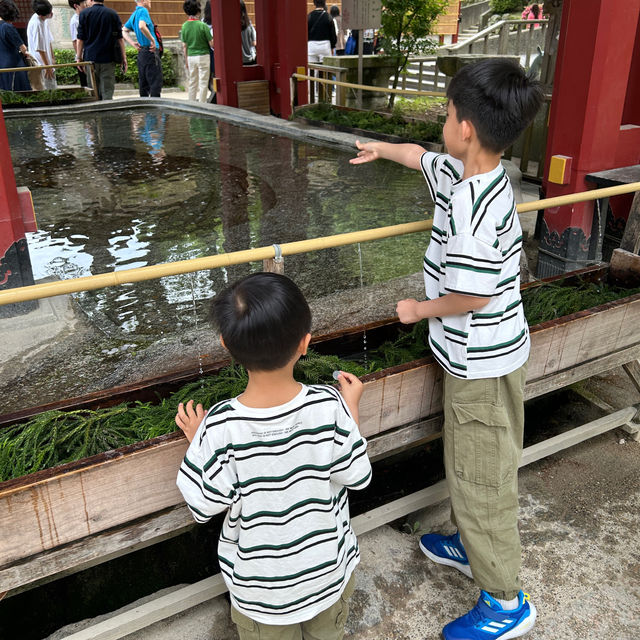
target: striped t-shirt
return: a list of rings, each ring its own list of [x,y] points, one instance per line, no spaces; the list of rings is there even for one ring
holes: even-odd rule
[[[350,524],[347,489],[362,489],[371,481],[371,466],[366,453],[366,443],[339,392],[332,387],[321,385],[303,386],[299,394],[286,404],[266,409],[246,407],[236,398],[219,403],[210,410],[200,426],[187,452],[178,474],[177,484],[196,521],[205,522],[215,514],[227,510],[219,540],[218,555],[222,574],[230,592],[233,607],[258,622],[280,625],[297,623],[310,619],[337,601],[360,557],[357,540]]]
[[[421,166],[435,205],[431,239],[426,251],[423,264],[426,297],[431,300],[450,293],[490,298],[488,304],[478,311],[440,318],[429,318],[429,342],[435,357],[447,372],[459,378],[490,378],[505,375],[517,369],[527,361],[530,347],[529,333],[520,296],[520,257],[522,245],[522,234],[510,181],[501,163],[492,171],[462,180],[463,164],[449,155],[426,152],[421,156]]]

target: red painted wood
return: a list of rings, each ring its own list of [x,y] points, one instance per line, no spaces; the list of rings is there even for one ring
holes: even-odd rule
[[[640,0],[593,0],[587,3],[580,0],[564,0],[560,35],[544,175],[548,175],[549,163],[552,155],[560,154],[573,157],[573,165],[568,185],[556,185],[544,180],[547,198],[592,189],[584,178],[587,173],[640,163],[640,129],[622,129],[628,93],[635,100],[638,83],[631,72],[639,66],[640,46],[637,41],[640,12]],[[550,230],[561,235],[566,228],[581,228],[587,238],[591,232],[593,206],[590,202],[548,210],[545,214],[545,222]]]
[[[25,238],[25,230],[22,218],[22,213],[19,200],[4,118],[0,104],[0,260],[4,257],[8,249],[16,242]]]

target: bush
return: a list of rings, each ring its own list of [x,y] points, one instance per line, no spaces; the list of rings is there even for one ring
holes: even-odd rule
[[[378,113],[369,111],[347,110],[339,109],[323,102],[310,107],[302,109],[292,116],[298,115],[313,120],[324,121],[336,125],[379,132],[385,134],[394,135],[404,138],[438,143],[442,143],[442,125],[436,122],[424,121],[408,122],[397,113],[389,117]]]
[[[490,0],[490,7],[491,11],[495,14],[502,14],[522,11],[525,6],[521,0]]]
[[[138,87],[137,49],[131,47],[126,47],[126,54],[128,66],[127,74],[123,74],[119,65],[116,68],[116,82],[121,83],[128,83]],[[173,57],[170,51],[166,50],[162,57],[163,83],[163,87],[176,86],[176,75],[173,63]],[[62,85],[71,84],[78,84],[78,77],[76,69],[72,67],[57,69],[56,73],[58,84]],[[75,61],[75,51],[67,49],[59,49],[54,51],[55,57],[57,63],[71,63]]]

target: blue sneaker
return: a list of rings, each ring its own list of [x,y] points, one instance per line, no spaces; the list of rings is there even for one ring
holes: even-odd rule
[[[436,563],[451,566],[456,568],[469,578],[472,578],[472,573],[466,553],[461,541],[459,532],[450,536],[446,536],[438,534],[426,534],[421,537],[419,545],[424,554]]]
[[[529,595],[520,591],[518,595],[519,605],[516,610],[504,610],[498,602],[485,591],[481,591],[477,605],[466,614],[443,627],[442,635],[445,640],[482,640],[493,639],[506,640],[519,637],[531,630],[534,625],[536,617],[536,610],[534,606],[529,600]]]

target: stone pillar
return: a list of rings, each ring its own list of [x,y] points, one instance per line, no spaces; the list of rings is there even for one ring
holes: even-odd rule
[[[50,27],[54,40],[54,49],[72,49],[69,26],[69,22],[73,12],[66,0],[50,0],[53,8],[53,16],[50,22]]]

